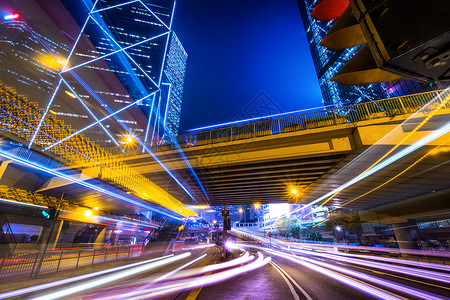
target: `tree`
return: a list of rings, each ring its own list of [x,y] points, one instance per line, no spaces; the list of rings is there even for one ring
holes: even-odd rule
[[[294,218],[286,218],[282,220],[277,224],[277,228],[279,233],[281,236],[298,238],[302,230],[301,227],[300,222],[298,218],[292,217]]]
[[[322,237],[321,233],[317,232],[312,232],[308,233],[308,234],[306,238],[306,240],[318,241],[322,241]]]
[[[357,212],[350,212],[348,213],[342,213],[336,216],[330,218],[325,224],[325,229],[333,231],[336,236],[336,230],[335,230],[337,226],[341,226],[345,230],[350,233],[355,233],[360,241],[360,236],[362,232],[361,221]]]

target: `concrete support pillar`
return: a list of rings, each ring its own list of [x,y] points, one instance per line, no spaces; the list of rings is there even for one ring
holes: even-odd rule
[[[42,249],[49,240],[48,249],[55,248],[56,245],[58,241],[61,230],[63,224],[63,220],[55,220],[53,224],[54,228],[50,238],[49,239],[49,235],[51,231],[51,225],[48,227],[42,227],[40,234],[36,242],[36,244],[40,244]]]
[[[403,250],[406,250],[414,248],[414,244],[411,235],[410,228],[411,224],[409,223],[398,223],[392,225],[393,230],[395,235],[396,241],[399,247],[402,254],[402,256],[408,256],[408,254]]]
[[[94,243],[97,245],[104,244],[106,235],[106,231],[105,227],[102,226],[97,229],[97,238],[96,238]]]
[[[116,233],[115,231],[114,236],[114,245],[117,245],[119,241],[120,232],[118,232]]]

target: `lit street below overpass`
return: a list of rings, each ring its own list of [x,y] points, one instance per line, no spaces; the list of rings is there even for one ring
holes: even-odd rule
[[[450,295],[450,266],[423,260],[392,258],[385,255],[374,255],[367,250],[363,253],[343,252],[331,247],[316,247],[312,244],[293,243],[259,236],[251,236],[247,233],[233,231],[227,246],[230,250],[229,258],[222,258],[222,248],[213,244],[181,245],[175,247],[175,251],[149,259],[143,258],[127,262],[119,267],[110,268],[60,280],[51,280],[46,283],[29,286],[0,294],[0,299],[10,298],[17,299],[261,299],[447,299]]]

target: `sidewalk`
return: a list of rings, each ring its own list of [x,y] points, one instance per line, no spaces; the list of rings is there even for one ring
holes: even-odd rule
[[[141,261],[161,257],[163,251],[159,250],[152,250],[154,251],[149,251],[140,256],[136,257],[125,258],[118,261],[113,261],[88,265],[77,268],[78,269],[65,270],[57,272],[42,274],[37,278],[31,277],[13,278],[0,280],[0,293],[2,293],[47,283],[82,275],[100,271],[112,268],[130,264]]]

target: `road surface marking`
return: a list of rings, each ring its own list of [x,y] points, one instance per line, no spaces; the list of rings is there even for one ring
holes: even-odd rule
[[[272,261],[271,263],[279,269],[278,271],[285,275],[302,293],[308,300],[313,300],[311,296],[293,279],[288,273],[275,263]]]
[[[203,287],[199,287],[190,291],[185,300],[195,300],[198,296],[201,291],[202,291]],[[202,275],[205,276],[212,274],[212,271],[204,274]],[[214,257],[212,261],[216,260],[215,259],[215,257]],[[211,248],[210,252],[212,250]],[[215,249],[217,250],[216,247]]]
[[[311,262],[308,264],[311,264],[324,269],[328,271],[329,272],[334,273],[340,276],[353,280],[381,291],[391,295],[395,297],[397,297],[401,299],[408,300],[408,298],[406,298],[397,294],[396,294],[378,286],[374,285],[364,281],[360,280],[355,277],[348,275],[346,275],[338,271],[327,268],[318,264],[315,264]],[[299,257],[299,256],[291,252],[293,256]],[[326,276],[328,276],[321,272],[319,272]]]
[[[277,270],[288,286],[292,294],[294,299],[296,300],[300,300],[300,299],[294,288],[286,276],[281,272],[279,268],[275,263],[271,262],[269,263],[275,268],[273,269]]]

